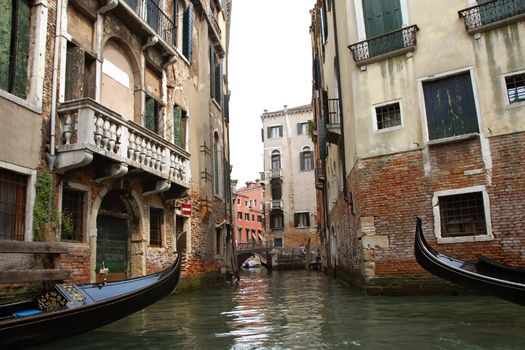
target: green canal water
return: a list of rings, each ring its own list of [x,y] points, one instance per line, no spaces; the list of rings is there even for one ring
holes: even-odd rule
[[[211,288],[206,288],[168,297],[145,309],[110,325],[82,335],[42,346],[37,349],[211,349],[447,349],[525,349],[525,308],[491,297],[365,297],[331,277],[316,271],[278,271],[254,270],[242,272],[240,281]]]

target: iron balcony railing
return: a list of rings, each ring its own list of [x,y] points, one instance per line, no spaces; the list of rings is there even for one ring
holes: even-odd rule
[[[525,18],[525,0],[494,0],[458,11],[459,17],[464,19],[465,26],[468,32],[474,32],[481,31],[486,26],[496,25],[500,23],[505,24],[509,19],[514,20],[516,16],[519,16]]]
[[[281,179],[282,177],[282,169],[280,168],[276,169],[270,169],[269,174],[269,176],[271,180],[276,179]]]
[[[175,25],[168,15],[165,14],[153,0],[146,0],[144,4],[141,0],[124,0],[125,3],[140,17],[164,40],[169,43],[174,43]]]
[[[272,199],[271,204],[271,209],[274,210],[282,210],[283,208],[283,203],[282,199]]]
[[[410,51],[413,51],[416,45],[416,33],[419,29],[417,25],[413,25],[408,27],[403,28],[350,45],[349,48],[352,52],[354,61],[359,65],[390,57]]]

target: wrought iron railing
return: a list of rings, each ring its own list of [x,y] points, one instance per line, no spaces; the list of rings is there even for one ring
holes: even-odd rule
[[[477,28],[505,20],[516,16],[525,14],[525,0],[494,0],[458,11],[459,16],[464,19],[465,26],[468,31],[476,31]]]
[[[165,14],[153,0],[148,0],[144,3],[139,0],[124,0],[125,3],[155,31],[160,37],[170,44],[174,42],[175,26],[173,22],[169,16]]]
[[[274,210],[282,210],[283,208],[283,201],[281,199],[277,199],[273,200],[272,198],[271,205],[271,209]]]
[[[419,29],[416,24],[411,26],[407,27],[378,36],[350,45],[349,47],[352,52],[354,61],[358,63],[362,62],[365,63],[371,59],[385,56],[389,57],[408,50],[413,50],[416,45],[416,33]]]
[[[272,248],[273,246],[271,241],[265,241],[259,242],[255,241],[251,241],[249,242],[237,242],[236,244],[237,252],[243,251],[262,250],[267,250]]]
[[[280,179],[282,176],[282,169],[280,168],[278,169],[270,169],[269,173],[270,179]]]

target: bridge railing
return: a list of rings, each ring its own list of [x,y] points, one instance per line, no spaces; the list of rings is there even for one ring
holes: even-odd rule
[[[259,250],[265,250],[273,248],[272,242],[238,242],[237,244],[236,242],[236,247],[237,251]]]

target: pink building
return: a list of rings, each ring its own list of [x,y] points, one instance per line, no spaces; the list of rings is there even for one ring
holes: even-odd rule
[[[246,187],[238,188],[234,194],[233,208],[234,224],[234,241],[236,244],[243,243],[249,243],[253,242],[258,243],[265,241],[264,216],[264,187],[259,179],[254,182],[250,181],[246,183]]]

